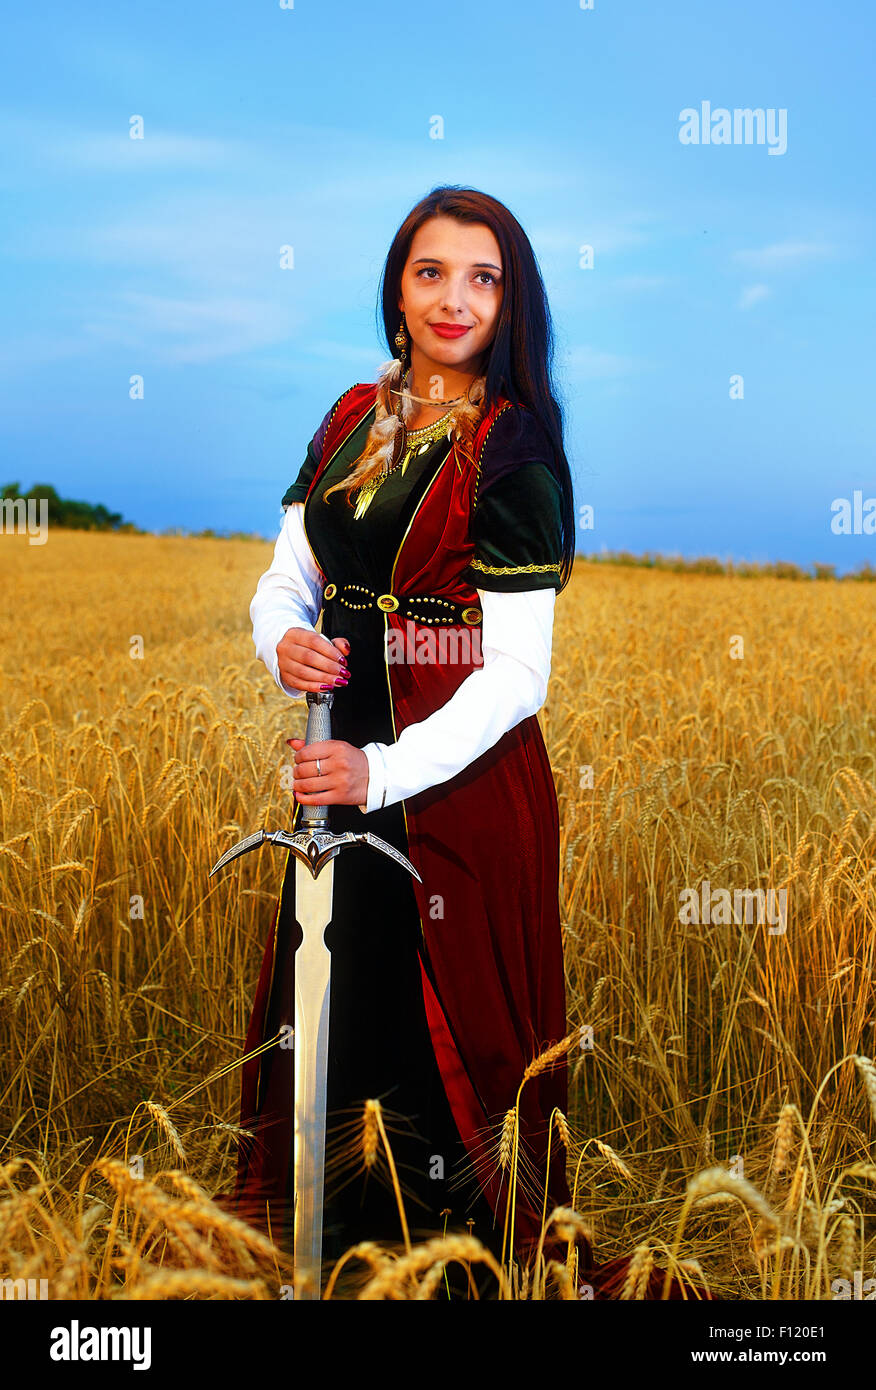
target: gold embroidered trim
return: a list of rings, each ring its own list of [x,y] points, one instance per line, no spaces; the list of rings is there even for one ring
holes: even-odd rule
[[[511,408],[510,402],[500,407],[489,426],[481,446],[477,459],[476,473],[474,489],[472,501],[472,515],[477,507],[477,494],[481,471],[481,461],[489,436],[497,421],[506,410]]]
[[[336,402],[332,410],[326,430],[326,436],[324,436],[324,440],[330,430],[336,413],[340,405],[351,392],[366,383],[355,383],[348,388]]]
[[[492,574],[504,574],[553,571],[561,574],[562,567],[560,563],[542,565],[536,564],[531,564],[520,566],[493,566],[485,564],[474,558],[471,562],[471,567]]]

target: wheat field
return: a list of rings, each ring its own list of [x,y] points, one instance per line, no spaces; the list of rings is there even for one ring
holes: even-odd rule
[[[725,1300],[827,1298],[874,1272],[876,1088],[873,975],[876,838],[875,586],[666,572],[581,563],[556,608],[552,681],[541,717],[557,785],[561,825],[561,899],[567,967],[570,1114],[561,1118],[574,1209],[552,1214],[558,1231],[589,1230],[599,1260],[636,1252],[624,1297],[636,1298],[652,1265],[690,1273]],[[0,536],[0,905],[3,935],[0,974],[0,1278],[47,1279],[50,1298],[277,1298],[292,1280],[288,1258],[263,1237],[219,1210],[208,1195],[229,1188],[234,1171],[240,1052],[278,884],[278,858],[268,853],[243,858],[232,883],[207,874],[219,851],[256,827],[289,819],[284,738],[304,733],[304,702],[287,702],[254,658],[246,609],[272,548],[259,541],[52,532],[45,547]],[[477,1241],[457,1237],[404,1251],[359,1246],[344,1267],[363,1271],[355,1297],[440,1298],[446,1262],[490,1262]],[[785,901],[781,921],[695,920],[680,904],[762,889]],[[566,1269],[494,1269],[497,1297],[577,1298]],[[341,1270],[331,1296],[344,1297]]]

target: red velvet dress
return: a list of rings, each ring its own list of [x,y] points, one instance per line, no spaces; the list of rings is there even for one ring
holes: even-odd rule
[[[344,851],[335,861],[334,917],[325,937],[332,951],[325,1253],[331,1259],[360,1239],[400,1239],[396,1202],[387,1190],[354,1170],[355,1136],[363,1099],[378,1097],[395,1120],[391,1141],[411,1208],[408,1213],[415,1239],[438,1233],[450,1208],[449,1230],[474,1217],[474,1235],[500,1253],[509,1179],[496,1162],[502,1125],[530,1061],[568,1033],[558,892],[559,830],[556,791],[536,715],[524,719],[452,779],[366,817],[355,806],[331,807],[332,829],[368,828],[396,845],[418,869],[422,883],[365,847]],[[385,632],[406,633],[421,596],[434,596],[477,623],[480,588],[518,591],[560,583],[560,494],[547,442],[534,417],[501,401],[486,415],[475,441],[476,471],[449,444],[432,451],[393,514],[388,480],[371,504],[391,546],[366,541],[365,519],[353,522],[343,493],[322,501],[320,489],[343,474],[361,449],[374,412],[375,384],[350,387],[323,422],[285,502],[304,500],[307,539],[326,578],[322,632],[351,639],[351,684],[334,696],[332,736],[361,746],[372,739],[392,744],[406,726],[429,718],[482,661],[476,643],[461,644],[452,662],[387,662]],[[274,1232],[290,1230],[292,1183],[292,1053],[275,1047],[244,1067],[240,1123],[256,1130],[256,1139],[242,1143],[234,1203],[241,1214],[264,1225],[267,1208]],[[530,1180],[518,1185],[514,1214],[514,1251],[524,1262],[539,1241],[550,1113],[567,1110],[567,1067],[564,1059],[524,1085],[520,1102],[520,1142]],[[260,975],[246,1049],[252,1051],[292,1018],[295,944],[294,870],[290,864]],[[625,1259],[594,1268],[590,1246],[579,1240],[579,1277],[601,1297],[614,1297],[627,1272]],[[554,1125],[546,1210],[571,1203],[563,1151]],[[344,594],[362,597],[368,589],[398,599],[397,609],[344,604]],[[663,1274],[653,1272],[648,1296],[659,1298]],[[565,1243],[546,1252],[564,1259]],[[387,489],[382,522],[376,503]]]

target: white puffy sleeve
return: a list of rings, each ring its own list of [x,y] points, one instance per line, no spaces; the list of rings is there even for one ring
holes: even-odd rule
[[[359,809],[370,813],[452,778],[524,718],[537,712],[545,700],[550,672],[555,591],[553,586],[519,592],[478,590],[482,611],[482,666],[469,674],[445,704],[420,723],[408,726],[393,745],[372,742],[363,746],[369,765],[367,803]]]
[[[256,655],[265,665],[282,691],[292,697],[301,698],[306,692],[285,686],[280,678],[276,646],[291,627],[309,628],[314,631],[321,611],[325,577],[317,564],[309,545],[303,525],[303,501],[288,505],[282,527],[276,543],[272,565],[260,578],[250,609]]]

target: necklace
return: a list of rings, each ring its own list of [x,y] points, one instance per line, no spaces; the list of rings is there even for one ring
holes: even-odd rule
[[[453,410],[449,410],[437,420],[428,425],[415,430],[406,430],[407,440],[420,441],[427,436],[431,438],[438,438],[441,434],[445,432],[445,424],[453,413]]]
[[[461,402],[465,399],[464,395],[441,401],[429,398],[420,397],[407,390],[399,391],[392,389],[391,394],[405,398],[405,399],[432,406],[441,405],[448,405],[452,406]]]
[[[406,384],[411,374],[410,366],[402,379],[402,390],[391,389],[390,394],[412,401],[432,406],[441,405],[453,406],[462,402],[465,398],[464,394],[448,400],[439,400],[420,397],[414,394],[408,389]]]
[[[423,452],[444,435],[450,436],[453,411],[449,410],[441,417],[430,425],[415,430],[407,431],[404,449],[397,461],[389,469],[384,462],[383,469],[374,477],[361,485],[357,491],[357,501],[354,513],[354,519],[360,519],[366,512],[378,489],[389,476],[399,468],[403,477],[407,466],[411,458]]]

